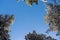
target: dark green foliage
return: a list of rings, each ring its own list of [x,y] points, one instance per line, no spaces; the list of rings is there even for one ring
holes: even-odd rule
[[[10,37],[8,33],[9,31],[9,27],[11,24],[13,20],[14,22],[14,15],[9,16],[11,15],[0,15],[0,40],[11,40],[9,39]]]
[[[46,35],[42,34],[37,34],[34,30],[33,33],[30,33],[25,36],[25,39],[28,40],[57,40],[49,36],[47,38]]]

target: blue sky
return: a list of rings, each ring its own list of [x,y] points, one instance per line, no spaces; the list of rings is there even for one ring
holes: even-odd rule
[[[16,0],[0,0],[0,14],[4,14],[2,15],[6,14],[10,14],[8,15],[14,14],[15,15],[15,19],[14,24],[10,27],[11,31],[10,33],[11,39],[12,40],[26,40],[24,38],[26,34],[29,34],[27,33],[34,31],[32,30],[36,30],[37,33],[45,33],[45,32],[47,29],[48,28],[44,20],[44,16],[46,15],[46,10],[45,12],[46,8],[44,4],[41,0],[39,0],[39,4],[37,5],[33,4],[33,6],[31,7],[27,5],[24,1],[20,0],[19,4],[18,2],[17,4]],[[58,38],[55,36],[55,32],[54,34],[52,33],[48,34],[55,38]]]

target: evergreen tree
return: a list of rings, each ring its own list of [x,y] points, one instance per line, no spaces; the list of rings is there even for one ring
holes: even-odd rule
[[[10,37],[8,33],[9,31],[9,26],[13,23],[14,19],[14,15],[10,15],[12,16],[5,14],[7,15],[1,15],[0,13],[0,40],[10,40]]]
[[[25,38],[27,40],[57,40],[55,39],[50,36],[47,37],[46,35],[42,34],[37,34],[34,30],[33,32],[26,35]]]

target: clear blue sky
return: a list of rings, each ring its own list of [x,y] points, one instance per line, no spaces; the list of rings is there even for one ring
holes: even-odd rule
[[[39,0],[39,4],[37,5],[34,4],[32,7],[28,6],[25,2],[21,0],[18,4],[16,1],[17,0],[0,0],[0,14],[11,14],[9,15],[14,14],[15,15],[15,19],[14,24],[10,27],[11,31],[10,33],[11,39],[12,40],[26,40],[24,38],[26,34],[33,31],[34,30],[36,30],[37,33],[45,33],[45,32],[47,29],[48,28],[46,24],[45,25],[44,17],[46,14],[45,10],[45,6],[43,2]],[[55,38],[58,38],[55,36],[56,35],[52,33],[48,34]]]

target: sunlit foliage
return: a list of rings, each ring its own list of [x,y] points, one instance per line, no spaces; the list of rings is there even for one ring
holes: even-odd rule
[[[33,6],[32,5],[34,2],[37,6],[38,3],[38,0],[25,0],[25,1],[29,6]]]
[[[60,4],[56,2],[60,0],[50,0],[54,3],[44,2],[46,4],[47,10],[47,15],[45,16],[45,20],[48,24],[49,26],[49,30],[48,28],[49,31],[53,31],[57,32],[57,35],[60,35]]]

